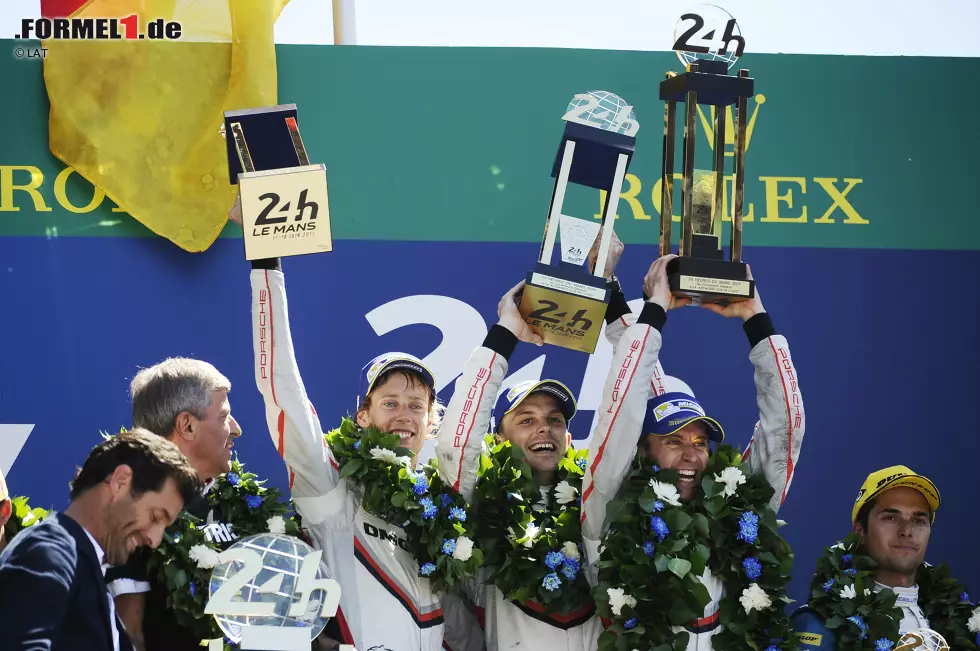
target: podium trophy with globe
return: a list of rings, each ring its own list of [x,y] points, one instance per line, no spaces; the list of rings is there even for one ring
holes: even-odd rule
[[[626,172],[633,154],[639,124],[631,106],[615,94],[603,90],[576,94],[566,110],[564,132],[551,172],[555,182],[538,261],[527,277],[519,308],[526,323],[548,343],[591,354],[595,351],[610,292],[602,275],[610,247],[614,220]],[[564,214],[563,207],[569,182],[606,191],[601,224]],[[595,270],[591,274],[583,265],[602,227]],[[555,244],[559,239],[561,260],[556,265],[552,263]]]
[[[329,618],[334,616],[339,604],[341,589],[321,561],[321,551],[313,549],[301,539],[283,534],[264,533],[251,536],[238,541],[218,556],[219,563],[212,572],[205,614],[214,616],[222,632],[243,651],[308,651],[312,641],[325,629]],[[220,651],[223,647],[222,640],[213,640],[208,651]],[[340,651],[355,651],[351,645],[340,645]]]

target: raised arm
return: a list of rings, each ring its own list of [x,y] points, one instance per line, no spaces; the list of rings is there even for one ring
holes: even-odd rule
[[[520,338],[540,345],[541,339],[530,330],[518,313],[516,300],[524,286],[523,281],[505,294],[498,306],[499,322],[490,329],[482,345],[473,351],[454,387],[453,396],[443,416],[436,444],[439,471],[442,479],[460,493],[469,503],[472,499],[479,471],[483,439],[490,429],[491,418],[501,384],[507,372],[509,359]]]
[[[771,505],[778,512],[787,495],[800,453],[805,429],[805,414],[799,382],[786,339],[776,331],[771,318],[762,304],[757,285],[754,299],[723,307],[715,305],[704,305],[708,309],[723,316],[741,318],[751,348],[749,356],[753,365],[759,417],[744,456],[752,472],[763,474],[775,490]]]
[[[686,303],[671,297],[666,277],[666,262],[674,256],[667,256],[654,262],[645,280],[650,300],[646,302],[636,322],[625,331],[616,348],[598,412],[597,424],[591,439],[589,461],[584,480],[581,512],[582,534],[589,568],[593,567],[598,558],[598,547],[606,528],[605,517],[607,504],[616,497],[623,482],[628,476],[637,451],[637,444],[654,375],[658,370],[658,357],[662,341],[661,332],[667,317],[667,310]]]

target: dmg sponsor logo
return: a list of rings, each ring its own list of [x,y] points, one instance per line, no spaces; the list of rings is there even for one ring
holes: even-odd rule
[[[828,224],[865,225],[871,223],[860,214],[853,204],[851,194],[855,187],[863,183],[863,179],[837,176],[823,176],[809,177],[786,175],[762,175],[746,178],[746,199],[753,193],[753,178],[761,185],[764,195],[764,214],[757,219],[754,203],[746,201],[743,214],[743,222],[794,224],[806,223]],[[630,173],[626,173],[620,200],[626,202],[634,220],[659,220],[662,179],[651,174],[643,177]],[[697,109],[700,124],[698,130],[713,151],[716,107],[705,108],[699,105]],[[767,102],[766,95],[759,93],[753,97],[746,127],[746,151],[748,151],[759,119],[760,107]],[[734,131],[730,126],[735,124],[733,107],[729,106],[725,108],[725,159],[734,157]],[[731,221],[732,194],[734,174],[724,176],[725,191],[722,202],[723,221]],[[673,176],[675,192],[679,193],[683,183],[683,175],[677,170]],[[602,219],[601,208],[605,203],[606,192],[599,190],[600,212],[594,215],[595,219]],[[674,214],[671,221],[681,223],[680,215]],[[755,167],[749,162],[746,170],[755,171]],[[673,206],[680,206],[680,202],[674,201]],[[704,167],[698,161],[695,166]]]
[[[406,540],[398,537],[394,534],[364,521],[363,526],[364,533],[369,536],[385,541],[393,543],[406,552],[408,551]]]

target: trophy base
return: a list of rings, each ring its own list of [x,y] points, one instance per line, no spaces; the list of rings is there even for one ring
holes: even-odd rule
[[[725,304],[743,301],[754,297],[754,281],[747,278],[747,267],[745,263],[724,260],[688,257],[678,257],[668,263],[666,271],[671,292],[675,297],[687,297],[699,303],[718,303]]]
[[[591,354],[595,351],[608,304],[610,294],[605,279],[587,274],[580,268],[570,270],[539,263],[527,276],[519,308],[521,315],[534,332],[542,337],[545,343]]]

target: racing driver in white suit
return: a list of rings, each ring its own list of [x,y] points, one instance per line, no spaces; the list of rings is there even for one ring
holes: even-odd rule
[[[590,448],[589,465],[584,479],[581,518],[590,579],[594,582],[600,543],[608,527],[605,521],[606,504],[617,496],[623,482],[628,478],[638,445],[645,456],[661,467],[680,471],[678,490],[682,501],[693,497],[708,459],[708,439],[719,441],[724,434],[714,421],[692,411],[686,425],[670,431],[656,431],[648,427],[650,406],[671,395],[686,394],[684,402],[697,402],[689,388],[677,379],[663,376],[658,361],[668,310],[690,302],[670,295],[665,266],[674,256],[669,254],[654,261],[643,283],[648,298],[639,317],[625,316],[606,330],[625,329],[615,348],[613,367],[605,387]],[[785,499],[798,460],[805,429],[805,417],[800,389],[786,339],[776,332],[756,290],[755,298],[726,306],[704,305],[707,309],[727,317],[740,317],[751,347],[749,357],[755,369],[755,382],[760,418],[743,456],[752,472],[763,474],[775,491],[771,505],[777,512]],[[712,597],[701,618],[684,628],[689,634],[688,651],[713,651],[711,638],[720,631],[718,609],[722,594],[722,583],[707,571],[699,578]],[[609,333],[610,341],[616,338],[615,331]]]

